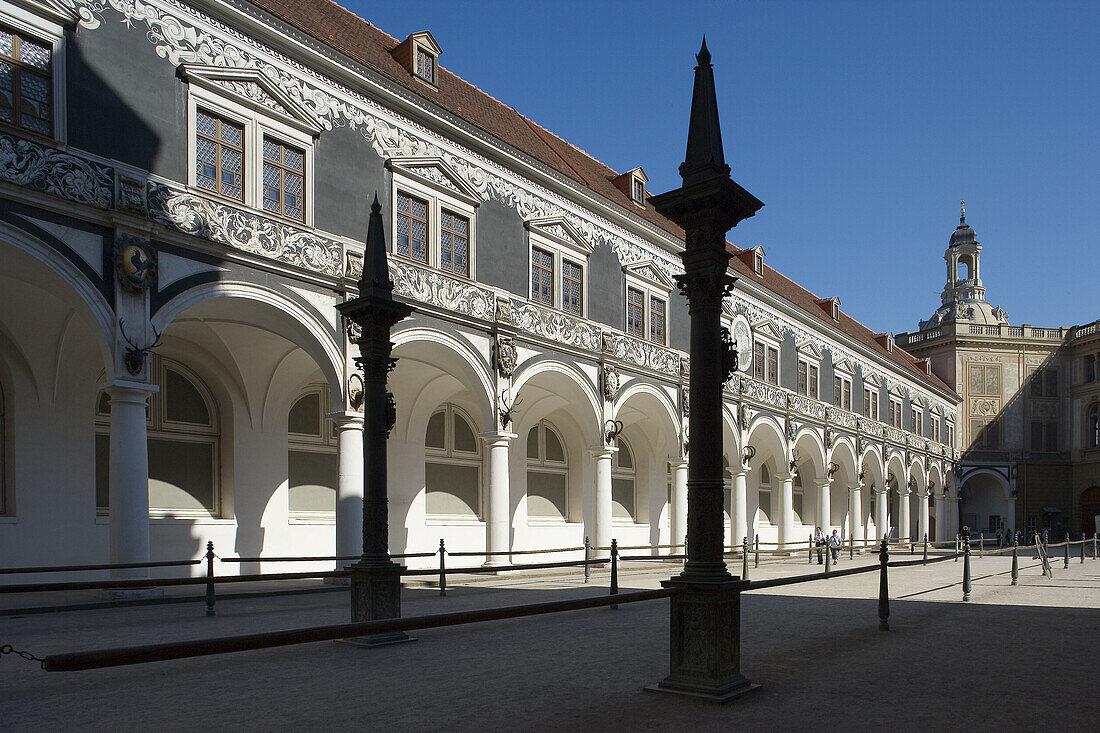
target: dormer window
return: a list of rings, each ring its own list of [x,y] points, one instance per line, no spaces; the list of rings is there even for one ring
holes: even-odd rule
[[[442,51],[429,31],[422,31],[410,35],[391,51],[394,59],[412,75],[433,87],[437,86],[437,60]]]
[[[758,248],[754,248],[753,253],[753,269],[756,274],[762,276],[763,272],[763,252]]]
[[[633,200],[637,203],[644,204],[645,200],[645,184],[641,179],[635,178],[633,182]]]
[[[416,75],[431,84],[435,84],[435,56],[423,48],[418,46],[416,49]]]
[[[646,196],[646,189],[645,185],[648,179],[642,168],[639,167],[617,176],[610,178],[611,182],[624,194],[629,197],[634,204],[644,208]]]

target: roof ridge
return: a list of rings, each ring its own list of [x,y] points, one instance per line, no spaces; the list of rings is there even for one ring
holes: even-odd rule
[[[583,181],[586,185],[590,185],[590,182],[584,174],[575,167],[563,156],[545,139],[544,134],[548,134],[553,136],[553,134],[538,125],[517,110],[513,107],[512,109],[520,119],[526,123],[536,135],[545,143],[547,148]]]
[[[522,117],[530,124],[554,138],[572,149],[580,153],[596,164],[606,169],[617,176],[621,174],[607,164],[599,160],[582,148],[573,143],[566,140],[557,134],[531,119],[516,110],[516,113]]]

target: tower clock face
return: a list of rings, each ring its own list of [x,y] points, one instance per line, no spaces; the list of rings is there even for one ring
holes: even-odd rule
[[[740,316],[733,322],[733,337],[735,341],[737,350],[739,371],[746,373],[750,373],[752,368],[753,346],[752,331],[747,321],[744,316]]]

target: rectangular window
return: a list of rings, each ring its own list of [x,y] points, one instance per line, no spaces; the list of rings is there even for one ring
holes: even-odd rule
[[[430,83],[435,83],[435,59],[434,55],[417,46],[416,51],[416,75]]]
[[[263,143],[263,207],[267,211],[304,222],[304,178],[305,154],[301,151],[265,137]]]
[[[940,418],[934,415],[930,417],[931,438],[937,441],[941,441]]]
[[[864,416],[877,421],[879,409],[878,404],[878,391],[864,387],[864,401],[863,412]]]
[[[465,277],[469,277],[469,219],[442,208],[440,215],[440,269]]]
[[[923,414],[920,410],[913,409],[911,412],[911,426],[912,432],[919,435],[923,435]]]
[[[645,197],[645,183],[639,179],[634,179],[633,184],[633,200],[638,203],[644,203]]]
[[[954,447],[954,426],[949,423],[945,425],[946,429],[946,443],[950,446]]]
[[[554,274],[553,255],[549,252],[532,247],[532,268],[531,272],[532,284],[531,298],[535,301],[553,307],[553,288]]]
[[[819,399],[819,370],[817,366],[813,365],[809,365],[809,377],[808,381],[809,391],[809,397],[816,400]]]
[[[643,291],[628,287],[627,292],[627,334],[633,336],[640,338],[644,338],[644,303],[645,295]]]
[[[1056,368],[1049,368],[1044,371],[1045,393],[1045,397],[1058,397],[1058,372]]]
[[[797,393],[803,395],[808,395],[808,366],[807,362],[800,360],[798,364]]]
[[[836,406],[841,407],[846,410],[851,410],[851,401],[852,383],[850,378],[839,376],[834,376],[834,388],[833,401]]]
[[[244,130],[242,126],[200,110],[196,114],[196,182],[199,187],[243,202],[244,192],[243,162],[244,158]]]
[[[902,400],[891,397],[889,407],[889,424],[893,427],[900,429],[902,428]]]
[[[563,258],[562,263],[562,310],[579,316],[583,314],[582,294],[583,290],[582,267]]]
[[[666,304],[664,300],[650,296],[650,322],[649,335],[651,341],[661,344],[665,344],[665,312]]]
[[[0,29],[0,120],[33,132],[48,136],[53,135],[53,86],[51,62],[51,47],[37,42],[6,29]]]
[[[1091,382],[1096,381],[1096,355],[1088,355],[1084,359],[1085,367],[1084,382]]]
[[[778,350],[770,345],[767,349],[767,371],[766,378],[769,383],[773,385],[778,385],[779,381]]]
[[[763,381],[765,374],[765,347],[763,343],[755,341],[754,345],[753,370],[755,379]]]
[[[396,234],[394,244],[394,253],[423,263],[427,263],[428,202],[399,191],[397,195],[397,203]]]

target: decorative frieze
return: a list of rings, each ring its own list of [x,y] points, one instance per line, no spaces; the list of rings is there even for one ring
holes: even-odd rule
[[[788,399],[789,405],[791,410],[803,415],[824,421],[826,417],[826,412],[824,403],[798,394],[789,394]]]
[[[600,350],[602,341],[600,328],[593,324],[557,311],[550,310],[513,298],[511,302],[511,320],[516,327],[541,337],[566,345],[592,351]]]
[[[679,374],[680,368],[680,354],[674,350],[628,336],[604,332],[602,340],[603,351],[620,359],[639,366],[675,376]]]
[[[150,181],[148,197],[150,219],[184,233],[209,239],[239,250],[263,256],[318,273],[333,276],[339,276],[343,253],[340,243],[250,212],[204,199],[185,192],[174,191],[164,184]]]
[[[858,418],[854,413],[835,407],[830,407],[828,411],[828,415],[830,422],[842,427],[853,430],[857,429]]]
[[[906,433],[899,429],[889,426],[884,426],[884,435],[888,441],[899,444],[905,444],[906,438]]]
[[[495,299],[493,292],[469,282],[450,277],[436,271],[414,265],[392,257],[389,264],[394,284],[394,294],[407,297],[434,306],[481,320],[488,321],[493,319]]]
[[[774,407],[780,410],[786,410],[788,406],[788,391],[773,385],[767,384],[754,379],[742,378],[741,383],[742,394],[751,399]]]
[[[0,180],[104,210],[112,209],[114,189],[114,173],[111,167],[23,139],[0,133]]]

